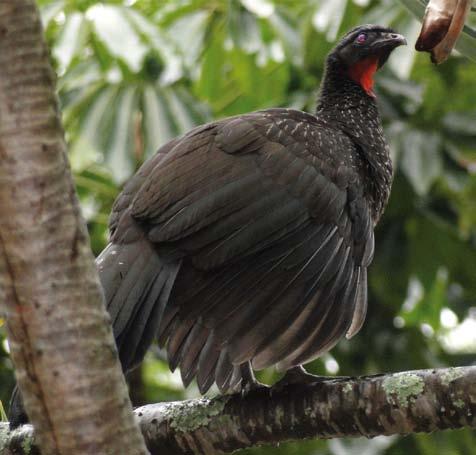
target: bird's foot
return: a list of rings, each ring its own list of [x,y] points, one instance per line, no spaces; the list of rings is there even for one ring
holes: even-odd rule
[[[286,371],[285,375],[279,381],[272,386],[273,390],[280,390],[286,386],[290,384],[311,384],[321,382],[331,381],[342,380],[350,379],[350,377],[342,376],[326,376],[314,375],[309,373],[300,365],[290,369]]]
[[[241,365],[241,373],[242,377],[241,386],[241,393],[242,397],[246,396],[252,391],[264,388],[268,388],[268,386],[258,381],[255,376],[249,362]]]

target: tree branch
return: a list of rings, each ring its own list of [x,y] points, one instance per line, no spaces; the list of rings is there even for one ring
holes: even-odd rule
[[[476,428],[476,366],[432,370],[423,370],[363,377],[338,379],[306,385],[298,384],[289,385],[279,390],[262,388],[243,397],[239,394],[211,399],[200,399],[143,406],[135,410],[148,447],[152,455],[162,453],[170,455],[197,454],[215,455],[257,445],[312,438],[327,438],[405,434],[466,427]],[[13,439],[18,443],[19,436],[3,431],[0,426],[0,447]],[[31,430],[23,430],[22,438],[32,438]],[[0,450],[0,455],[9,454]]]

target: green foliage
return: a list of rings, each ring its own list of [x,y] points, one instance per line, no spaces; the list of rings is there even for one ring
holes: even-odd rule
[[[353,375],[469,363],[476,349],[474,335],[464,352],[448,348],[448,336],[472,318],[470,309],[476,305],[476,122],[476,73],[474,63],[457,55],[440,67],[431,66],[427,54],[416,55],[413,46],[420,26],[405,7],[391,0],[146,0],[40,0],[43,20],[56,71],[71,162],[94,250],[97,254],[107,242],[107,218],[113,201],[123,183],[162,143],[198,124],[217,118],[272,106],[288,106],[312,110],[326,54],[342,32],[360,23],[380,23],[393,26],[406,35],[410,45],[396,51],[377,79],[378,97],[397,172],[389,207],[377,230],[376,256],[369,275],[369,315],[361,333],[350,341],[342,341],[329,355],[312,363],[308,369],[317,374],[335,373]],[[476,442],[470,431],[397,438],[349,441],[309,441],[244,451],[250,454],[330,454],[471,453]],[[143,368],[143,394],[147,401],[174,400],[199,394],[194,384],[185,392],[176,374],[172,375],[163,361],[150,352]],[[12,381],[10,364],[2,344],[0,348],[0,399],[7,403]],[[270,383],[278,377],[273,370],[262,371],[259,378]],[[408,7],[412,3],[422,10],[420,0],[401,0]],[[468,52],[474,57],[474,40]]]
[[[2,402],[0,400],[0,421],[8,421],[8,417],[7,416]]]

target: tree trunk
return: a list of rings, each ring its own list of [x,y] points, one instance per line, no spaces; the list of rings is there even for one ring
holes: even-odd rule
[[[160,454],[175,455],[214,455],[232,452],[242,448],[309,438],[370,437],[381,435],[406,434],[467,427],[476,429],[476,366],[433,370],[424,370],[354,378],[331,379],[311,384],[293,384],[277,389],[264,388],[253,391],[244,397],[240,394],[218,397],[211,400],[206,398],[144,406],[135,410],[148,447],[152,455]],[[6,424],[0,424],[0,455],[36,455],[31,426],[25,426],[18,432],[9,433]],[[24,445],[29,451],[22,450]]]
[[[81,215],[70,172],[54,88],[54,78],[42,32],[39,14],[33,0],[0,0],[0,306],[6,318],[7,332],[19,387],[22,392],[26,409],[35,428],[38,444],[44,454],[145,454],[146,450],[132,413],[116,350],[90,248],[86,227]]]

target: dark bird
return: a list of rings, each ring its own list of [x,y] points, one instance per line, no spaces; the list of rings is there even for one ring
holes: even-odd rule
[[[392,166],[373,90],[373,76],[397,46],[405,44],[405,38],[387,27],[363,25],[348,32],[329,55],[315,115],[291,109],[269,109],[216,121],[196,128],[160,148],[128,182],[114,204],[110,220],[110,243],[96,260],[124,372],[138,366],[154,338],[166,349],[171,370],[179,367],[186,387],[195,377],[202,394],[215,382],[222,393],[253,385],[253,371],[276,365],[279,370],[300,371],[300,366],[331,349],[343,336],[352,337],[363,325],[367,307],[367,270],[374,254],[374,228],[387,204],[392,180]]]

